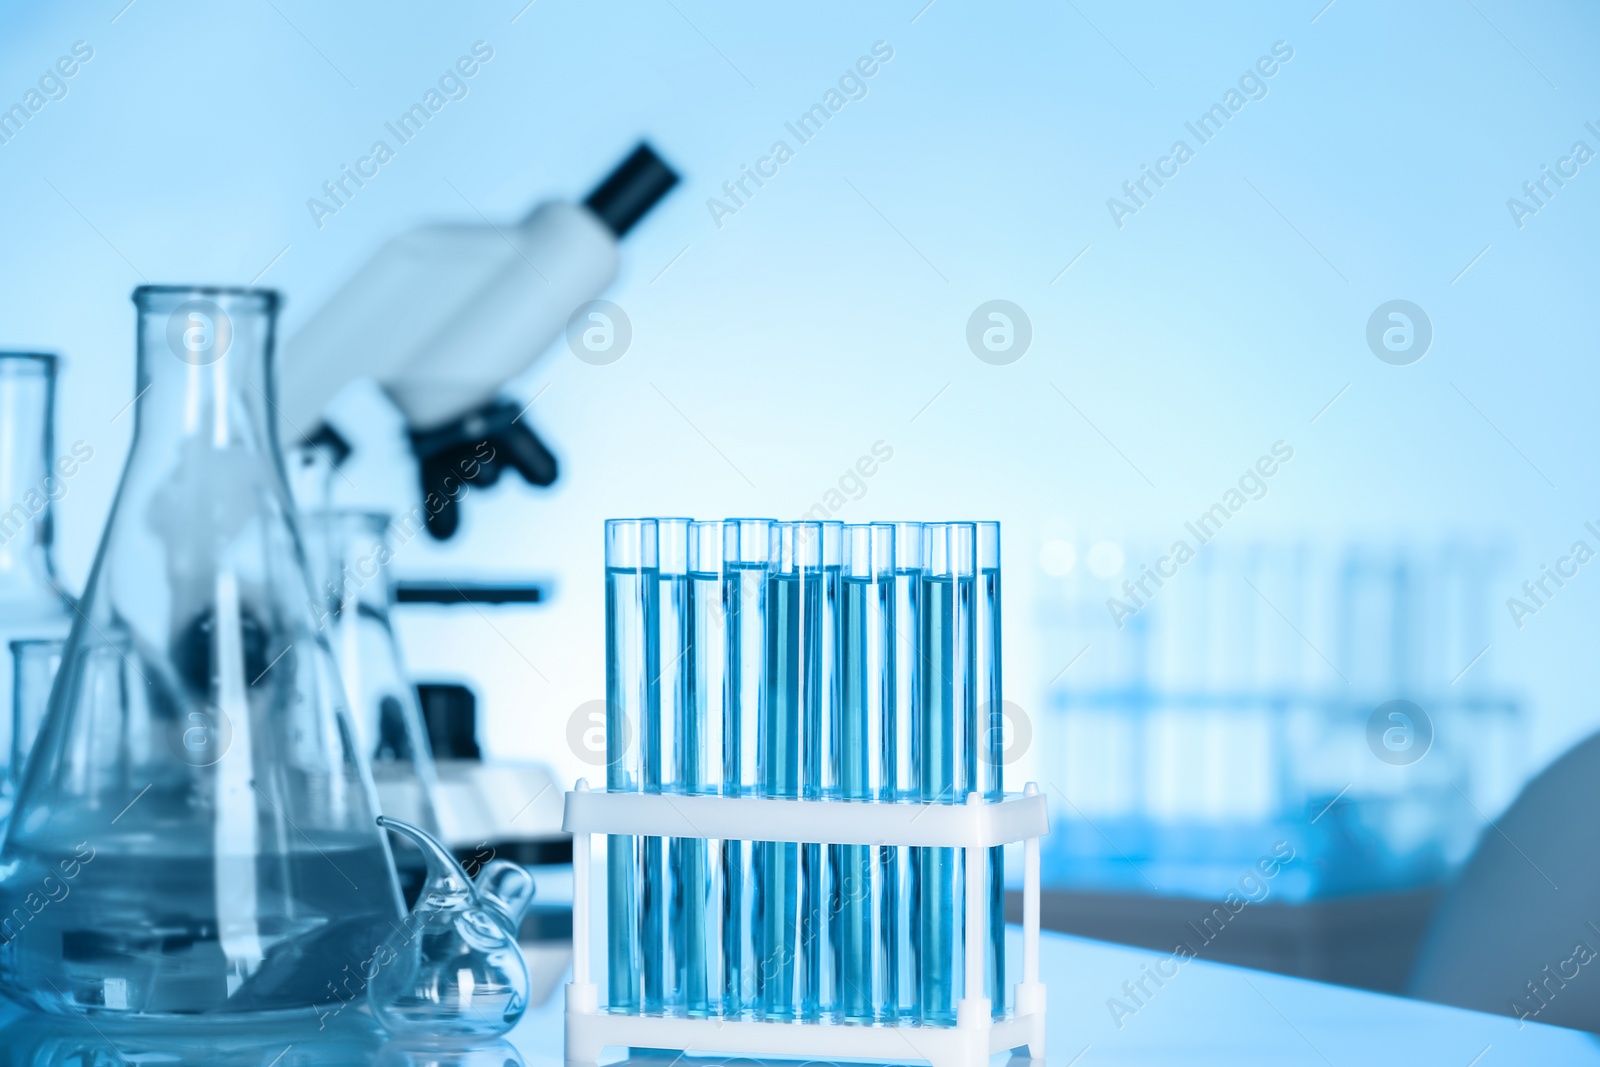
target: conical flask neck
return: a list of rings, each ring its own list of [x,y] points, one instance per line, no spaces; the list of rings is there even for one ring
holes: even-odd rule
[[[0,352],[0,598],[12,598],[31,594],[46,595],[56,586],[51,551],[53,530],[52,505],[65,492],[66,480],[80,465],[84,456],[64,456],[60,470],[56,469],[53,436],[53,410],[56,357],[41,353]]]
[[[276,456],[272,352],[277,296],[270,291],[142,287],[133,297],[138,308],[138,383],[134,453],[167,451],[180,439],[192,448],[245,448]]]

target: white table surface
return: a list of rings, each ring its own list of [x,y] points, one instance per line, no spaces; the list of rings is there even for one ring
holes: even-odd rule
[[[1119,1027],[1107,1007],[1109,997],[1127,998],[1121,988],[1165,954],[1046,933],[1041,946],[1041,973],[1049,988],[1049,1067],[1178,1064],[1380,1067],[1386,1065],[1457,1067],[1575,1067],[1600,1063],[1600,1038],[1584,1033],[1296,979],[1199,961],[1188,962]],[[310,1067],[378,1062],[389,1067],[516,1067],[517,1053],[532,1067],[563,1065],[563,971],[571,952],[552,945],[538,952],[546,994],[504,1042],[460,1056],[410,1052],[372,1032],[354,1035],[304,1026],[273,1026],[247,1032],[209,1032],[200,1024],[183,1025],[170,1037],[141,1029],[131,1034],[58,1019],[19,1019],[14,1009],[0,1007],[0,1064],[144,1064],[261,1067]],[[655,1066],[730,1063],[753,1067],[760,1062],[747,1057],[679,1057],[671,1053],[638,1058]]]
[[[1041,977],[1049,987],[1048,1067],[1169,1064],[1224,1065],[1309,1065],[1313,1067],[1376,1067],[1380,1065],[1486,1067],[1527,1064],[1560,1067],[1600,1064],[1600,1037],[1517,1020],[1196,960],[1187,963],[1119,1027],[1106,1003],[1114,996],[1131,1005],[1122,984],[1142,978],[1141,966],[1166,958],[1164,954],[1045,932],[1041,946]],[[509,1039],[530,1066],[562,1064],[562,993],[526,1015]],[[706,1064],[726,1061],[728,1057],[705,1057]],[[1020,953],[1020,931],[1011,931]],[[743,1066],[759,1062],[740,1057]]]

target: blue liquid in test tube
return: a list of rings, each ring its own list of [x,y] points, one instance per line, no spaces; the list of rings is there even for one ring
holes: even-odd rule
[[[1003,771],[1008,754],[1001,672],[1000,525],[997,521],[976,523],[977,589],[975,620],[979,733],[977,739],[977,779],[970,788],[990,801],[1004,798]],[[985,986],[994,1017],[1002,1017],[1006,1012],[1004,884],[1004,846],[991,847],[986,866],[989,926],[985,962]]]
[[[778,523],[772,529],[766,624],[766,704],[761,714],[758,747],[758,774],[762,796],[798,798],[802,795],[803,727],[816,716],[822,679],[820,650],[822,603],[821,524],[812,522]],[[766,1019],[792,1019],[801,1016],[805,973],[801,936],[804,923],[801,891],[800,846],[790,842],[757,842],[755,848],[759,958],[757,977],[759,1014]]]
[[[767,519],[729,519],[723,524],[722,597],[726,643],[723,722],[723,788],[726,795],[757,795],[761,792],[758,761],[761,725],[766,720],[768,583],[774,521]],[[745,841],[723,841],[723,868],[727,909],[722,922],[723,978],[722,1013],[732,1017],[758,1012],[762,969],[760,910],[761,896],[755,874],[756,843]]]
[[[895,566],[893,525],[845,525],[839,617],[839,717],[834,758],[837,793],[842,799],[881,802],[894,800],[891,742],[896,701]],[[893,1017],[895,999],[891,961],[895,942],[890,884],[897,872],[894,846],[832,845],[831,852],[832,909],[838,1018],[851,1022],[874,1022]]]
[[[943,523],[926,525],[920,627],[922,703],[917,734],[919,799],[924,802],[955,803],[963,801],[975,775],[976,698],[974,621],[976,529],[971,523]],[[918,1018],[925,1023],[954,1024],[963,964],[963,866],[955,848],[919,848],[914,863],[917,878],[915,936]]]
[[[657,593],[654,605],[654,624],[646,634],[655,647],[652,700],[646,705],[642,752],[644,792],[681,792],[682,732],[687,707],[686,669],[689,635],[688,588],[688,518],[657,518]],[[683,1009],[688,947],[684,919],[684,839],[643,838],[643,865],[642,936],[643,1012],[680,1014]]]
[[[808,799],[835,798],[839,795],[835,758],[838,745],[839,713],[840,598],[843,523],[825,520],[821,525],[821,580],[816,654],[819,681],[814,699],[805,702],[802,729],[802,795]],[[801,958],[801,1014],[810,1020],[837,1012],[837,971],[831,921],[836,914],[835,857],[819,843],[801,845],[802,897]]]
[[[921,681],[920,610],[922,599],[924,532],[921,522],[894,523],[894,566],[892,596],[894,698],[882,745],[888,769],[885,776],[886,799],[908,802],[918,799],[918,732],[921,715]],[[886,1020],[915,1020],[918,1016],[914,941],[916,926],[917,879],[912,848],[886,845],[880,851],[883,885],[880,935],[885,939],[885,991],[884,1012]]]
[[[639,791],[644,783],[641,752],[645,726],[656,715],[658,678],[656,605],[658,592],[656,523],[646,520],[609,520],[605,525],[606,599],[606,788],[615,792]],[[640,966],[644,941],[642,900],[643,840],[632,836],[614,835],[607,837],[608,1004],[615,1010],[640,1011],[643,999],[643,977]]]
[[[728,619],[723,602],[723,523],[697,522],[690,524],[687,617],[688,640],[684,677],[687,696],[682,727],[681,774],[686,793],[718,795],[731,791],[724,775],[724,751],[729,693],[727,686]],[[692,839],[682,842],[683,898],[681,917],[681,941],[685,950],[684,1009],[695,1018],[722,1014],[734,991],[727,985],[727,919],[737,908],[737,898],[730,899],[729,860],[741,843]]]

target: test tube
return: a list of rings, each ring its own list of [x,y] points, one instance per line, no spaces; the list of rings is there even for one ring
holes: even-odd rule
[[[970,788],[991,802],[1004,798],[1003,772],[1006,755],[1006,723],[1002,689],[1000,523],[986,520],[976,524],[977,597],[975,607],[976,658],[979,727],[977,779]],[[1004,846],[993,846],[986,861],[989,926],[985,957],[985,986],[994,1017],[1002,1018],[1006,1011],[1004,884]]]
[[[723,788],[728,795],[759,795],[758,748],[767,702],[766,679],[766,618],[773,519],[728,519],[723,525],[723,579],[722,604],[725,615],[726,648],[724,689]],[[760,893],[755,877],[755,844],[747,841],[724,842],[724,874],[729,907],[723,927],[723,1014],[731,1016],[757,1011],[760,975]]]
[[[644,782],[641,752],[646,724],[654,720],[658,703],[657,574],[657,524],[649,519],[608,520],[605,525],[606,604],[606,790],[614,792],[639,792]],[[642,1005],[643,909],[641,905],[642,841],[626,834],[607,837],[608,1005],[615,1010],[638,1012]]]
[[[926,804],[962,802],[975,777],[977,692],[974,624],[976,528],[972,523],[939,523],[926,525],[919,625],[922,701],[918,724],[918,799]],[[916,976],[919,1021],[953,1025],[958,997],[957,978],[963,970],[963,871],[954,848],[919,848],[914,862],[917,871]]]
[[[919,632],[924,544],[923,524],[917,522],[894,523],[893,626],[893,659],[894,699],[882,747],[888,768],[885,778],[885,800],[916,801],[918,794],[918,726],[922,701]],[[917,895],[916,872],[912,850],[904,846],[881,846],[884,887],[880,935],[885,941],[885,1019],[914,1020],[917,1016],[914,939]]]
[[[896,703],[895,528],[882,524],[845,526],[839,617],[839,721],[833,757],[838,793],[843,799],[879,802],[893,799],[893,765],[890,749]],[[882,846],[883,856],[871,845],[833,845],[833,938],[839,1019],[850,1022],[872,1022],[886,1019],[894,1003],[889,958],[893,943],[893,927],[884,928],[886,891],[894,871],[892,846]]]
[[[821,522],[818,636],[816,647],[819,681],[814,700],[805,702],[802,745],[802,795],[811,799],[839,796],[834,760],[839,724],[840,589],[843,552],[843,522]],[[830,935],[830,919],[834,913],[836,868],[829,863],[822,845],[813,843],[801,846],[802,896],[802,1016],[812,1019],[834,1014],[838,1007],[834,943]]]
[[[685,659],[689,640],[688,588],[689,518],[656,518],[657,548],[655,623],[646,633],[655,650],[654,698],[645,708],[643,759],[643,790],[650,793],[681,792],[680,764],[681,732],[687,700]],[[641,904],[644,950],[641,959],[643,983],[642,1010],[649,1014],[682,1011],[688,946],[685,942],[683,839],[644,838],[642,843],[644,896]]]
[[[688,527],[689,561],[687,598],[688,642],[685,664],[686,699],[681,727],[681,780],[686,793],[719,795],[730,785],[724,774],[724,746],[730,695],[727,688],[728,618],[723,603],[723,523],[695,522]],[[682,940],[685,950],[684,1009],[689,1016],[704,1017],[722,1013],[730,990],[725,989],[726,924],[735,907],[727,877],[730,856],[740,842],[691,839],[682,842],[683,883]]]
[[[822,526],[816,522],[791,522],[772,526],[766,626],[766,703],[759,721],[758,774],[761,796],[793,798],[802,796],[803,727],[818,714],[821,680]],[[797,1019],[806,979],[801,937],[803,920],[799,845],[786,842],[757,842],[755,853],[760,932],[757,1012],[765,1019]]]

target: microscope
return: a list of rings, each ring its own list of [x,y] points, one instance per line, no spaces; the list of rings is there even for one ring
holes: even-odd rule
[[[509,469],[535,487],[553,484],[558,468],[555,456],[530,426],[522,406],[502,393],[505,385],[528,369],[568,327],[569,319],[610,285],[619,271],[619,243],[679,180],[648,144],[641,143],[579,204],[556,200],[540,203],[520,224],[452,223],[416,227],[387,241],[283,347],[279,378],[280,439],[288,448],[302,505],[330,504],[334,475],[360,441],[359,427],[341,428],[329,408],[338,393],[357,378],[374,381],[403,417],[421,491],[408,519],[421,522],[436,540],[447,540],[459,529],[463,485],[487,489]],[[444,842],[465,862],[488,854],[528,864],[570,862],[570,839],[561,832],[562,794],[544,766],[483,762],[475,739],[476,700],[471,690],[459,685],[424,685],[418,697],[437,766],[435,801]],[[528,583],[399,583],[397,603],[496,604],[537,602],[541,591]],[[409,810],[408,797],[379,797],[385,810]]]

